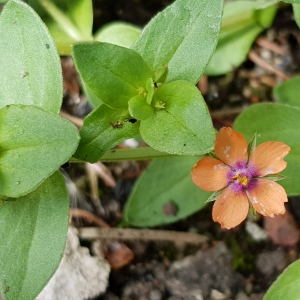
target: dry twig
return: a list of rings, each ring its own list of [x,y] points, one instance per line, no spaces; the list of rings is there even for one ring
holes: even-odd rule
[[[266,39],[267,38],[259,37],[260,38],[256,39],[256,43],[261,47],[269,50],[275,53],[284,56],[282,55],[287,55],[288,51],[286,47],[283,47],[273,42]]]
[[[85,210],[73,208],[71,208],[70,211],[70,215],[72,219],[75,218],[81,218],[86,220],[91,223],[93,223],[101,227],[105,227],[108,228],[109,226],[106,222],[99,217]]]
[[[248,55],[250,60],[262,68],[270,72],[275,74],[280,77],[284,80],[288,80],[290,77],[280,70],[279,70],[273,66],[268,63],[255,52],[256,51],[251,50]]]
[[[80,239],[103,239],[122,240],[126,240],[159,241],[165,241],[183,244],[192,244],[197,245],[205,243],[208,239],[206,236],[195,233],[160,230],[138,229],[133,229],[125,228],[127,229],[119,228],[101,228],[92,227],[88,228],[78,228]]]
[[[235,108],[227,108],[210,112],[210,114],[213,119],[219,119],[223,118],[227,116],[237,115],[241,113],[246,107],[237,107]]]
[[[76,125],[76,127],[80,129],[83,125],[83,120],[77,117],[71,115],[63,111],[60,112],[61,117],[62,117],[69,120],[70,121],[74,124]]]
[[[97,177],[101,179],[102,179],[106,186],[114,188],[116,186],[116,182],[111,172],[103,163],[99,162],[91,164],[92,163],[86,163],[86,168],[90,174],[91,174],[97,178]]]

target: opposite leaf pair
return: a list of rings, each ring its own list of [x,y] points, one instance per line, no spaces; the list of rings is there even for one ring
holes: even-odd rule
[[[97,108],[85,119],[83,128],[80,133],[82,140],[74,157],[92,162],[97,161],[100,157],[123,139],[133,137],[139,134],[154,149],[174,154],[197,155],[209,152],[212,148],[214,137],[214,131],[209,113],[202,96],[193,83],[183,80],[178,80],[164,84],[160,82],[167,73],[167,69],[152,70],[148,64],[136,51],[107,43],[93,42],[89,43],[79,43],[74,46],[73,53],[76,66],[84,82],[103,103]],[[103,138],[109,133],[110,139],[109,143]],[[131,119],[138,119],[134,124],[130,124]],[[119,124],[118,129],[110,124]],[[96,148],[101,149],[96,152],[91,150]]]

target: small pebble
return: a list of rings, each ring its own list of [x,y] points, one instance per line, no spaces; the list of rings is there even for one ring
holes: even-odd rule
[[[235,300],[249,300],[249,298],[244,292],[240,292],[236,295]]]
[[[227,296],[219,291],[215,289],[212,289],[211,292],[210,299],[213,300],[223,300],[227,299]]]
[[[263,241],[268,239],[268,235],[266,231],[261,228],[258,224],[252,221],[247,221],[246,224],[246,230],[248,234],[252,237],[254,241]]]
[[[149,300],[160,300],[162,299],[162,295],[160,291],[156,289],[154,290],[152,290],[149,294]]]
[[[285,252],[280,248],[279,248],[275,251],[268,251],[260,253],[257,259],[257,260],[256,264],[259,271],[266,276],[269,276],[274,275],[279,272],[280,272],[287,266],[288,262]]]

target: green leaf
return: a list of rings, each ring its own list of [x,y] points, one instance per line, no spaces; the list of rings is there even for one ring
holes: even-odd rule
[[[230,72],[234,68],[238,66],[245,60],[253,42],[260,32],[262,32],[265,28],[270,26],[276,13],[276,6],[266,8],[257,10],[257,1],[233,1],[225,3],[223,19],[218,45],[216,50],[205,71],[206,75],[221,75]]]
[[[140,96],[135,96],[129,100],[128,105],[129,112],[132,117],[137,119],[139,120],[143,120],[148,118],[154,115],[154,108],[146,103],[146,99],[144,97]]]
[[[50,33],[55,42],[57,51],[58,51],[59,55],[64,56],[70,56],[72,52],[72,45],[75,43],[79,41],[79,40],[69,36],[69,35],[62,30],[60,25],[50,19],[51,20],[46,19],[45,21],[49,30]]]
[[[274,93],[276,97],[280,103],[285,104],[294,105],[299,107],[300,105],[300,101],[299,97],[300,91],[300,76],[296,76],[296,77],[290,79],[275,87],[274,92]]]
[[[256,0],[257,5],[262,6],[260,7],[268,6],[272,4],[282,2],[280,1],[293,4],[300,4],[300,0]]]
[[[149,78],[146,83],[147,96],[146,97],[146,102],[149,106],[151,104],[152,100],[155,90],[155,86],[152,78]]]
[[[71,46],[76,41],[88,40],[92,39],[93,12],[92,1],[90,0],[51,0],[53,1],[45,0],[29,0],[29,4],[36,10],[46,24],[51,34],[55,41],[58,50],[61,55],[71,55]]]
[[[268,28],[272,25],[274,19],[277,12],[277,5],[273,5],[269,4],[271,5],[269,6],[264,9],[259,9],[256,11],[255,12],[255,16],[257,23],[261,25],[264,29],[264,30]]]
[[[256,147],[257,135],[256,131],[248,144],[248,155],[249,159],[251,155],[252,154]]]
[[[300,26],[300,5],[298,4],[293,4],[292,7],[293,5],[294,18],[299,28]],[[299,2],[300,4],[300,1]]]
[[[172,157],[155,159],[138,179],[125,208],[124,217],[125,222],[135,226],[145,227],[161,225],[177,221],[186,217],[199,210],[205,206],[205,202],[211,193],[202,191],[192,182],[190,173],[193,166],[199,159],[199,157],[185,157]],[[164,212],[164,206],[171,202],[176,207],[177,211],[174,215],[169,215]]]
[[[222,16],[223,0],[177,0],[163,11],[155,16],[145,28],[138,39],[133,45],[132,48],[139,52],[154,70],[160,69],[168,67],[168,73],[166,76],[165,82],[175,81],[181,79],[189,81],[195,84],[204,72],[205,68],[215,49],[218,39]]]
[[[13,300],[34,299],[39,293],[49,280],[57,268],[59,264],[63,254],[67,232],[69,215],[69,201],[63,176],[57,171],[33,192],[14,201],[7,201],[0,203],[0,236],[1,240],[0,257],[0,289],[4,300]]]
[[[154,93],[153,100],[154,103],[163,104],[163,109],[156,110],[155,114],[149,118],[141,121],[140,132],[143,139],[153,148],[160,151],[164,151],[172,154],[197,155],[207,153],[213,149],[215,137],[215,132],[213,128],[211,119],[208,110],[201,94],[198,90],[192,83],[185,81],[176,81],[171,83],[163,85]]]
[[[210,195],[209,197],[205,202],[205,203],[212,202],[216,201],[219,197],[221,193],[221,191],[217,191]]]
[[[100,28],[100,29],[95,35],[94,39],[101,42],[105,42],[114,44],[128,48],[132,47],[131,46],[136,40],[139,36],[141,32],[141,29],[131,24],[123,22],[111,22]]]
[[[254,219],[255,221],[257,217],[257,212],[253,206],[252,203],[249,202],[249,208],[250,212]]]
[[[138,53],[133,50],[107,43],[90,42],[75,44],[73,48],[73,56],[76,67],[84,82],[101,101],[110,107],[118,109],[121,108],[127,109],[129,99],[137,95],[143,95],[146,91],[146,82],[152,75],[152,71],[148,65]]]
[[[93,5],[92,0],[56,0],[56,1],[62,7],[62,11],[68,16],[70,16],[70,18],[81,33],[84,38],[88,39],[92,37],[93,17]],[[42,0],[45,1],[46,3],[46,0]]]
[[[283,2],[294,4],[300,4],[300,0],[283,0]]]
[[[90,103],[93,107],[94,108],[95,108],[102,104],[102,103],[95,95],[88,86],[83,83],[85,82],[81,82],[82,86],[82,87],[87,98]]]
[[[206,74],[210,76],[215,76],[225,74],[232,71],[233,69],[237,67],[245,60],[253,42],[258,35],[262,30],[262,29],[254,25],[248,25],[232,35],[228,35],[226,38],[222,38],[222,35],[220,35],[220,39],[215,53],[214,54],[205,71]]]
[[[289,265],[271,286],[265,295],[263,300],[280,300],[284,299],[293,300],[298,300],[300,292],[300,260],[299,260]]]
[[[233,2],[235,1],[236,2],[244,1],[242,2],[251,2],[254,8],[258,9],[262,9],[271,6],[280,2],[280,0],[229,0]]]
[[[18,0],[12,0],[6,4],[0,16],[0,34],[1,38],[0,49],[0,108],[10,104],[19,104],[34,105],[55,113],[59,113],[62,99],[62,79],[60,61],[56,51],[55,44],[50,36],[46,27],[42,22],[37,14],[27,5],[23,2]]]
[[[10,197],[17,197],[22,196],[33,190],[70,158],[77,148],[79,137],[77,129],[72,123],[50,112],[46,112],[39,108],[21,105],[12,105],[0,109],[0,118],[1,122],[0,131],[0,179],[1,183],[0,188],[0,195],[4,195]]]
[[[123,115],[124,111],[112,109],[105,105],[101,105],[84,119],[84,124],[80,132],[81,140],[74,157],[85,161],[94,162],[98,161],[103,155],[106,152],[118,144],[126,139],[134,137],[139,134],[139,122],[131,123],[128,119],[124,119]]]
[[[280,174],[270,174],[265,176],[264,177],[264,178],[274,181],[279,181],[284,179],[288,179],[288,177]]]
[[[248,140],[257,131],[257,140],[258,144],[268,141],[280,141],[285,143],[291,147],[291,151],[284,160],[287,161],[287,167],[282,173],[289,178],[281,182],[282,186],[285,188],[288,195],[300,195],[299,175],[298,177],[300,166],[300,145],[299,132],[298,128],[300,128],[300,108],[288,106],[281,104],[265,103],[249,106],[236,120],[234,124],[234,128],[243,134]]]

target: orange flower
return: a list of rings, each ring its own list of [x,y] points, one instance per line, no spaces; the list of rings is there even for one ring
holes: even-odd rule
[[[284,202],[287,202],[287,196],[284,188],[272,180],[272,177],[267,175],[277,174],[285,169],[287,164],[283,159],[290,152],[290,147],[283,143],[274,141],[266,142],[257,146],[253,152],[249,154],[248,149],[247,141],[241,134],[230,128],[222,128],[216,136],[215,149],[215,153],[218,158],[208,157],[202,158],[193,168],[191,172],[193,182],[202,189],[208,191],[220,191],[214,204],[212,213],[214,221],[219,222],[223,228],[229,229],[238,225],[246,218],[249,211],[249,206],[252,206],[256,211],[265,216],[274,217],[275,214],[283,214],[285,211]]]

